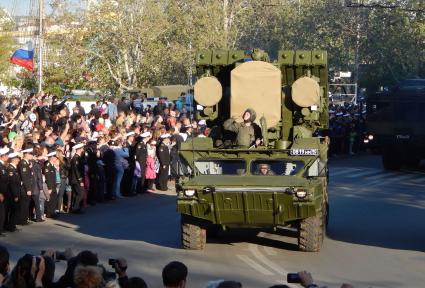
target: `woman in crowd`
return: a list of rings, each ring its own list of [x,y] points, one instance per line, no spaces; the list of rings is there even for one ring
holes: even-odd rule
[[[148,145],[148,156],[146,161],[145,180],[145,191],[150,192],[154,192],[153,187],[156,177],[156,169],[155,165],[156,159],[156,141],[152,139]]]
[[[64,155],[63,151],[60,149],[56,150],[57,165],[59,168],[60,182],[58,192],[57,210],[60,212],[64,212],[68,213],[71,206],[71,196],[72,190],[68,188],[69,184],[68,179],[70,166],[68,159]],[[67,200],[66,205],[63,204],[64,197],[65,195]]]

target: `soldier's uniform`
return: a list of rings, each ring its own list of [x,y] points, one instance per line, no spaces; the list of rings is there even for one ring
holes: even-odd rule
[[[97,160],[98,160],[96,148],[92,147],[90,147],[86,152],[87,161],[88,169],[89,183],[89,187],[87,197],[87,202],[91,205],[95,205],[98,199],[99,198],[97,194],[99,189],[100,183],[98,183],[98,171]]]
[[[17,168],[13,164],[9,164],[7,168],[7,173],[8,177],[7,184],[7,192],[9,197],[8,202],[8,209],[7,215],[6,226],[7,230],[12,231],[16,231],[16,225],[20,219],[21,214],[20,211],[21,205],[20,205],[22,190],[21,178]]]
[[[158,185],[159,190],[165,191],[168,190],[167,184],[168,180],[169,169],[171,157],[170,156],[170,151],[168,147],[168,146],[163,143],[161,143],[161,144],[158,148],[157,156],[160,164],[158,176]]]
[[[145,175],[146,169],[147,149],[147,145],[142,141],[141,141],[136,145],[135,154],[135,159],[139,164],[141,172],[141,175],[137,191],[138,193],[142,193],[145,192],[144,189]]]
[[[55,212],[55,211],[57,207],[57,185],[56,172],[56,168],[48,161],[47,161],[44,167],[44,169],[43,173],[45,176],[45,181],[47,188],[51,191],[48,202],[47,201],[46,212],[46,216],[49,217],[54,217],[56,213]]]
[[[6,219],[6,214],[8,207],[8,201],[10,200],[8,196],[7,190],[8,176],[6,167],[2,161],[0,161],[0,213],[0,235],[2,234],[4,227],[5,229]]]
[[[81,185],[83,182],[83,170],[83,162],[80,155],[75,154],[71,160],[70,167],[70,183],[72,187],[73,194],[73,204],[72,209],[75,213],[76,212],[81,210],[81,203],[84,198],[84,191],[82,186]]]
[[[33,177],[32,164],[28,160],[22,159],[18,165],[18,169],[20,177],[22,182],[22,186],[20,200],[20,217],[18,223],[20,225],[27,225],[30,214],[30,209],[31,195],[33,188]]]

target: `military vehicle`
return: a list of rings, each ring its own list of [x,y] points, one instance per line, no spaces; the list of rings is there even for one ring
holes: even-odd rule
[[[240,50],[209,50],[197,52],[196,61],[197,80],[194,86],[194,95],[197,119],[205,119],[211,130],[208,137],[190,138],[181,145],[178,169],[180,175],[176,185],[178,210],[181,214],[182,246],[187,249],[203,249],[206,243],[207,236],[214,236],[219,229],[238,228],[263,228],[268,230],[284,227],[297,228],[299,249],[303,251],[320,251],[325,233],[329,209],[327,188],[328,112],[328,71],[326,51],[279,51],[277,61],[270,62],[268,54],[256,48],[250,54]],[[235,135],[223,130],[223,121],[232,117],[241,121],[242,114],[249,108],[255,110],[261,130],[262,145],[245,148],[233,146],[231,141]],[[271,172],[264,175],[258,170],[265,165]]]
[[[390,170],[398,170],[404,165],[413,168],[418,166],[421,159],[425,159],[425,131],[424,127],[425,117],[424,109],[425,105],[425,79],[408,79],[402,81],[392,88],[386,91],[379,92],[373,95],[368,96],[367,101],[367,127],[369,143],[379,148],[382,153],[382,159],[384,168]]]

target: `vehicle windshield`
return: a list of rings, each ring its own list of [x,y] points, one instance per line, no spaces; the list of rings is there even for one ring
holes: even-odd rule
[[[266,176],[282,176],[280,175],[291,176],[297,174],[304,165],[303,161],[279,160],[271,160],[265,159],[263,160],[259,159],[251,162],[251,172],[253,175]]]
[[[246,170],[246,162],[243,160],[237,160],[239,159],[234,160],[228,159],[224,160],[218,159],[220,160],[199,160],[195,162],[195,166],[199,173],[203,175],[240,175],[245,174]]]

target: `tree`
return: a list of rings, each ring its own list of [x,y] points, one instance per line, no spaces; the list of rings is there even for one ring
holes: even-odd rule
[[[11,33],[13,25],[13,21],[12,20],[3,9],[0,9],[0,81],[5,82],[9,81],[12,76],[11,69],[11,65],[9,61],[15,47],[15,41]]]

